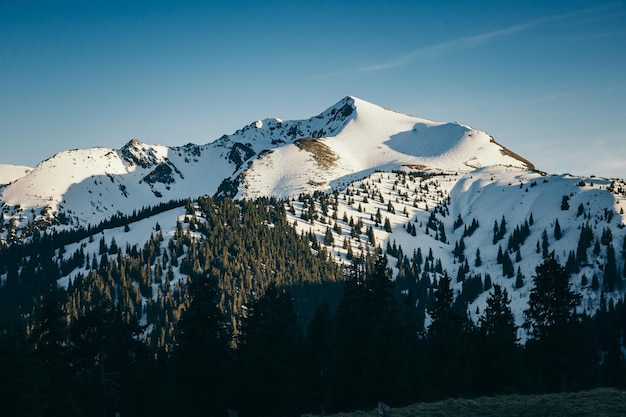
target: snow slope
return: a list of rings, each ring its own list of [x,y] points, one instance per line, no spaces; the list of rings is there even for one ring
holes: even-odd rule
[[[353,97],[348,97],[342,100],[354,110],[344,128],[334,135],[305,139],[281,147],[255,160],[245,172],[243,183],[239,196],[250,197],[269,195],[284,197],[313,189],[323,191],[339,188],[376,170],[392,170],[415,167],[422,169],[467,172],[482,166],[498,165],[534,168],[531,163],[515,155],[498,144],[486,133],[455,123],[439,123],[395,112]]]
[[[23,176],[27,175],[32,169],[32,168],[24,166],[11,165],[7,164],[0,164],[0,186],[8,184]]]
[[[259,120],[213,142],[202,146],[191,144],[179,147],[146,144],[134,138],[121,149],[97,148],[63,151],[42,162],[34,169],[0,190],[0,203],[7,219],[15,219],[22,229],[31,221],[41,227],[52,224],[61,228],[97,224],[115,214],[131,214],[134,210],[172,200],[218,194],[247,198],[270,195],[284,197],[310,191],[338,189],[377,170],[412,168],[466,172],[481,166],[500,165],[532,168],[531,164],[499,145],[487,134],[456,123],[438,123],[395,112],[353,97],[346,97],[320,114],[307,120],[285,121],[277,119]]]
[[[514,167],[495,166],[482,168],[462,175],[446,173],[424,178],[398,173],[378,172],[351,184],[330,200],[337,202],[337,213],[322,214],[319,199],[316,203],[318,218],[312,222],[302,216],[303,202],[295,199],[288,204],[294,207],[290,219],[301,233],[314,232],[322,248],[327,230],[332,230],[333,244],[325,248],[337,262],[348,263],[346,241],[356,256],[379,247],[386,249],[389,245],[400,248],[410,259],[419,248],[425,259],[430,250],[451,278],[456,295],[463,293],[463,282],[456,280],[462,264],[454,254],[455,247],[463,238],[469,270],[464,277],[477,276],[484,280],[488,274],[493,284],[499,284],[510,293],[517,324],[522,323],[536,266],[543,261],[542,251],[536,252],[545,230],[548,238],[548,248],[562,265],[566,263],[570,251],[576,251],[582,227],[589,224],[598,240],[605,229],[610,230],[620,276],[626,267],[625,231],[626,184],[622,180],[617,184],[605,179],[575,177],[567,175],[547,175]],[[596,255],[591,247],[587,249],[589,259],[570,279],[573,289],[583,295],[581,310],[593,314],[599,306],[601,293],[605,292],[606,300],[617,300],[623,295],[623,289],[608,290],[603,286],[609,245],[601,244]],[[517,227],[531,219],[530,234],[520,246],[520,260],[516,262],[516,251],[508,251],[508,239]],[[502,265],[496,260],[499,247],[513,259],[515,277],[504,276]],[[470,317],[476,318],[482,313],[489,290],[470,301],[467,310]],[[426,228],[432,214],[445,225],[446,241],[441,241],[434,230]],[[500,240],[493,244],[494,222],[500,224],[504,216],[508,230]],[[378,211],[391,224],[392,232],[385,231],[382,222],[376,225],[375,216]],[[475,219],[480,225],[472,235],[463,237],[465,230]],[[363,225],[360,233],[352,237],[350,223],[356,224],[360,220]],[[397,256],[391,255],[389,264],[394,267],[394,274],[399,274]],[[555,226],[558,219],[563,235],[557,240],[555,236]],[[369,227],[373,229],[376,240],[371,244],[366,232]],[[569,196],[569,209],[561,210],[563,196]],[[431,269],[429,278],[432,282],[442,276]],[[598,281],[599,289],[591,288],[594,274]],[[517,287],[517,272],[523,276],[522,285]],[[416,227],[415,236],[408,232],[408,224]],[[477,250],[480,250],[481,265],[475,264]],[[460,216],[463,224],[455,229],[454,224]],[[336,221],[341,233],[334,231]],[[394,212],[388,211],[391,202]],[[582,205],[582,215],[577,209]]]

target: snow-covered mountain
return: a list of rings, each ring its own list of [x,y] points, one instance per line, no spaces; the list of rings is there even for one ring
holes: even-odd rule
[[[419,249],[424,257],[432,253],[428,272],[435,277],[445,270],[453,277],[457,294],[465,292],[464,278],[475,277],[485,283],[486,277],[510,290],[518,323],[526,304],[535,266],[541,262],[546,250],[554,251],[561,264],[567,264],[574,252],[576,264],[570,282],[584,295],[583,308],[592,313],[599,305],[601,292],[606,292],[609,299],[621,297],[622,286],[605,283],[615,275],[626,278],[626,215],[626,185],[625,181],[549,174],[537,170],[530,162],[499,144],[488,134],[457,123],[439,123],[396,112],[353,97],[346,97],[320,114],[307,120],[287,121],[276,119],[260,120],[208,144],[173,147],[146,144],[134,139],[120,149],[96,148],[60,152],[33,168],[0,166],[0,238],[4,243],[27,239],[34,228],[62,230],[95,225],[117,214],[130,215],[133,211],[171,201],[207,195],[230,196],[240,200],[264,196],[284,197],[289,219],[301,233],[311,233],[338,262],[348,262],[349,252],[371,251],[375,247],[392,248],[396,276],[402,276],[404,266],[398,251],[411,258]],[[130,234],[117,227],[101,232],[108,243],[114,236],[120,245],[147,242],[157,223],[165,230],[165,245],[185,212],[182,208],[174,208],[132,225]],[[98,254],[97,240],[87,238],[66,247],[66,256],[83,249],[88,260]],[[470,312],[480,311],[488,294],[480,291],[468,301]],[[497,252],[502,251],[512,260],[513,274],[505,272]],[[60,278],[64,286],[78,274],[86,274],[87,270],[77,269]],[[586,233],[592,236],[581,249],[581,235]],[[302,194],[316,194],[314,201],[298,198]],[[325,198],[331,198],[333,210],[329,213]],[[311,217],[311,204],[316,215]]]
[[[218,194],[242,198],[269,196],[285,197],[307,192],[339,189],[377,170],[417,169],[434,171],[443,170],[465,173],[480,167],[497,165],[533,168],[532,164],[498,144],[488,134],[457,123],[439,123],[395,112],[353,97],[346,97],[320,114],[307,120],[287,121],[276,119],[260,120],[208,144],[173,147],[145,144],[135,138],[120,149],[94,148],[61,152],[42,162],[34,169],[0,169],[4,186],[0,190],[0,200],[5,216],[17,219],[19,224],[53,222],[60,218],[71,226],[84,226],[98,223],[117,213],[130,214],[133,210],[171,200]]]

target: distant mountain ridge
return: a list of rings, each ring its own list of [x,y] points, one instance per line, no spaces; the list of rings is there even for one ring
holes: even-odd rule
[[[30,211],[32,215],[16,217],[21,222],[54,223],[59,214],[75,227],[98,223],[116,213],[129,214],[134,210],[174,199],[194,198],[200,195],[219,195],[246,198],[261,196],[287,197],[314,191],[327,191],[342,187],[377,170],[413,169],[467,172],[480,167],[498,165],[535,169],[531,163],[500,145],[488,134],[457,123],[439,123],[395,112],[362,100],[348,96],[318,115],[305,120],[283,121],[279,119],[259,120],[205,145],[189,144],[177,147],[146,144],[134,138],[120,149],[94,148],[59,152],[30,171],[22,169],[23,174],[7,176],[8,167],[0,168],[0,173],[7,177],[0,189],[0,201],[6,215],[13,216]]]

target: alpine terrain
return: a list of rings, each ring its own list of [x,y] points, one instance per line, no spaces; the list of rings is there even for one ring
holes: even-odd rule
[[[5,376],[28,371],[40,385],[13,378],[3,391],[25,393],[29,406],[46,415],[62,410],[140,415],[139,408],[154,413],[176,410],[192,415],[236,409],[243,415],[291,415],[308,411],[343,410],[373,405],[379,400],[395,404],[453,396],[518,392],[545,392],[626,383],[623,331],[626,327],[623,303],[626,277],[625,180],[546,173],[487,134],[462,124],[436,122],[396,112],[354,97],[346,97],[318,115],[305,120],[261,119],[207,144],[175,147],[147,144],[135,138],[120,149],[96,148],[62,151],[32,168],[0,165],[0,322]],[[214,403],[202,404],[196,398],[206,388]],[[172,391],[175,395],[156,399],[154,394]],[[153,378],[171,381],[160,388]],[[25,406],[16,395],[15,408]]]

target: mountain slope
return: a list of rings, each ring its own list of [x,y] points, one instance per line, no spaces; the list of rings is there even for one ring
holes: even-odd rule
[[[373,252],[378,247],[388,251],[398,284],[410,288],[421,282],[435,283],[445,271],[452,276],[457,297],[463,299],[472,314],[483,309],[490,281],[510,290],[517,321],[521,323],[535,266],[552,250],[561,264],[569,263],[574,288],[584,296],[583,310],[592,313],[598,308],[603,291],[608,299],[618,300],[623,293],[622,280],[626,266],[626,238],[625,227],[626,185],[623,181],[569,176],[551,176],[535,170],[531,163],[498,144],[487,134],[456,123],[439,123],[399,113],[348,96],[319,115],[306,120],[284,121],[277,119],[260,120],[209,144],[174,147],[146,144],[134,139],[120,149],[97,148],[60,152],[0,189],[1,205],[0,240],[11,243],[26,240],[38,229],[70,230],[95,225],[120,214],[125,215],[172,200],[194,199],[203,195],[233,196],[240,199],[268,196],[283,198],[289,224],[294,224],[301,235],[308,235],[314,252],[323,244],[334,261],[348,264],[351,257]],[[165,238],[179,232],[178,220],[191,217],[175,204],[158,213],[133,218],[129,233],[124,225],[109,223],[99,239],[83,234],[67,246],[65,255],[59,253],[55,262],[66,262],[78,251],[91,260],[102,255],[96,242],[102,238],[136,246],[151,239],[157,223],[162,224]],[[64,285],[89,272],[90,265],[64,271],[59,282]],[[185,272],[172,263],[172,277],[183,280]],[[511,260],[508,270],[499,259],[498,251]],[[203,239],[188,224],[191,239]],[[580,237],[583,232],[590,234],[581,248]],[[468,281],[481,288],[468,290]],[[0,281],[6,281],[8,273],[1,274]]]
[[[348,97],[342,100],[353,109],[344,127],[336,134],[302,139],[275,149],[254,160],[249,168],[243,172],[242,186],[238,196],[250,197],[265,195],[284,197],[312,190],[326,191],[343,187],[352,181],[378,170],[392,170],[410,168],[467,172],[482,166],[498,165],[513,166],[535,169],[533,165],[498,144],[487,134],[456,123],[439,123],[395,112],[353,97]]]
[[[456,123],[438,123],[395,112],[353,97],[346,97],[320,114],[307,120],[286,121],[267,119],[250,124],[234,133],[202,146],[190,144],[180,147],[145,144],[135,138],[121,149],[95,148],[60,152],[0,190],[0,199],[5,214],[24,226],[30,221],[39,225],[52,224],[72,227],[98,223],[117,213],[129,214],[138,209],[165,201],[217,194],[249,198],[264,196],[286,197],[309,191],[338,189],[377,170],[407,169],[469,171],[481,166],[500,165],[533,168],[532,164],[498,144],[487,134]]]
[[[32,169],[32,168],[24,166],[11,165],[7,164],[0,164],[0,186],[8,184],[14,181],[23,176],[27,175]]]

